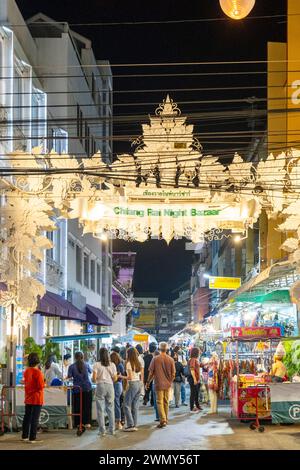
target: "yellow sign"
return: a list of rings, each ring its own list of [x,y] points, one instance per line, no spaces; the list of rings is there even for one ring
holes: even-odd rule
[[[212,289],[216,289],[233,290],[238,289],[241,285],[241,278],[229,277],[209,277],[209,288]]]
[[[137,334],[133,336],[133,341],[140,342],[148,342],[149,335],[145,334]]]

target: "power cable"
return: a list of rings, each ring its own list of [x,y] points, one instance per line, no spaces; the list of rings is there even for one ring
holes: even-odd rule
[[[118,26],[131,25],[136,26],[140,25],[167,24],[197,23],[198,23],[231,21],[225,16],[220,17],[210,18],[194,18],[190,19],[170,20],[160,20],[134,21],[112,22],[91,22],[71,23],[64,21],[43,21],[45,20],[37,21],[29,21],[24,24],[5,24],[2,26],[11,27],[21,27],[32,28],[35,26],[42,26],[49,25],[58,27],[57,25],[69,27],[80,26]],[[244,20],[267,19],[284,18],[296,16],[300,14],[294,13],[288,13],[288,12],[284,14],[268,15],[248,16],[242,19]]]
[[[241,60],[231,61],[205,61],[183,62],[160,62],[132,63],[118,63],[114,64],[110,63],[104,64],[74,64],[72,65],[64,64],[64,68],[70,69],[79,68],[83,69],[88,68],[104,68],[121,67],[119,68],[128,67],[173,67],[205,65],[205,66],[218,65],[241,65],[268,64],[299,63],[299,60],[295,59],[277,59],[275,60],[262,59],[258,60]],[[54,67],[50,65],[45,67],[45,64],[34,64],[32,68],[41,68],[45,69]],[[2,66],[3,69],[11,69],[11,66]]]

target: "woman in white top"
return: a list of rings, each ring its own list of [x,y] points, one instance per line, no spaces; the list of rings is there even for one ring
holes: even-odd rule
[[[127,378],[128,384],[128,388],[126,391],[124,399],[124,407],[126,423],[126,427],[123,431],[137,431],[137,425],[139,405],[139,400],[141,393],[143,384],[141,375],[142,373],[142,369],[141,364],[138,357],[138,351],[132,347],[127,350],[126,367]]]
[[[93,373],[92,378],[93,382],[97,384],[96,395],[97,416],[99,427],[99,435],[103,437],[106,433],[105,424],[105,410],[109,420],[109,431],[113,436],[115,433],[114,391],[114,382],[117,381],[117,370],[115,364],[110,361],[108,350],[106,348],[102,347],[99,352],[99,362],[94,363]]]
[[[59,367],[57,363],[57,360],[55,355],[50,355],[47,360],[45,364],[44,373],[45,381],[47,386],[51,386],[53,379],[58,379],[62,380],[63,378],[62,372]]]

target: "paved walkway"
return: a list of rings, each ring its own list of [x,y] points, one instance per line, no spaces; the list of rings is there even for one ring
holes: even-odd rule
[[[249,430],[248,426],[230,418],[229,408],[222,407],[219,414],[215,416],[207,415],[207,409],[198,414],[191,415],[187,407],[181,407],[177,409],[172,408],[170,412],[170,421],[168,427],[164,429],[157,429],[153,409],[149,406],[145,407],[141,406],[139,431],[134,433],[117,432],[116,436],[98,437],[96,429],[88,430],[80,437],[75,436],[74,430],[55,430],[39,434],[39,438],[44,442],[35,446],[20,441],[20,433],[6,434],[0,438],[0,452],[5,449],[9,450],[18,449],[23,450],[36,448],[46,450],[70,450],[74,449],[83,450],[127,450],[131,449],[152,450],[236,450],[267,449],[290,450],[300,450],[300,425],[284,426],[267,424],[264,433]]]

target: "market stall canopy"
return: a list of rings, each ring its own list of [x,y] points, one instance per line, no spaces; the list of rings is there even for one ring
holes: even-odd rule
[[[241,286],[240,288],[229,294],[228,298],[224,301],[223,306],[231,302],[235,301],[239,301],[238,298],[240,298],[241,294],[248,293],[251,291],[258,290],[263,291],[263,289],[266,289],[275,291],[281,289],[286,289],[290,287],[299,277],[295,271],[295,264],[288,261],[276,263],[264,270],[256,276]]]
[[[112,325],[112,321],[102,310],[91,305],[87,304],[86,307],[86,321],[91,324],[106,326],[110,326]]]
[[[202,325],[199,324],[201,323],[197,323],[191,322],[183,329],[178,333],[176,334],[187,334],[192,336],[193,335],[197,333],[200,333],[202,329]]]
[[[137,341],[133,338],[146,335],[148,336],[148,341],[146,342],[150,343],[152,342],[157,343],[157,341],[154,336],[150,335],[148,332],[141,329],[135,328],[131,328],[133,329],[129,329],[126,335],[119,338],[119,341],[123,343],[129,342],[128,343],[135,341],[133,342],[144,342],[142,341]]]
[[[45,338],[48,339],[52,341],[52,342],[59,343],[72,341],[81,340],[93,340],[98,339],[109,338],[111,337],[111,333],[92,333],[88,334],[69,335],[63,336],[50,336]]]
[[[261,303],[268,302],[285,303],[289,303],[291,302],[289,290],[277,290],[270,292],[266,293],[265,291],[259,290],[253,290],[255,291],[244,292],[234,298],[236,302],[252,302]]]

